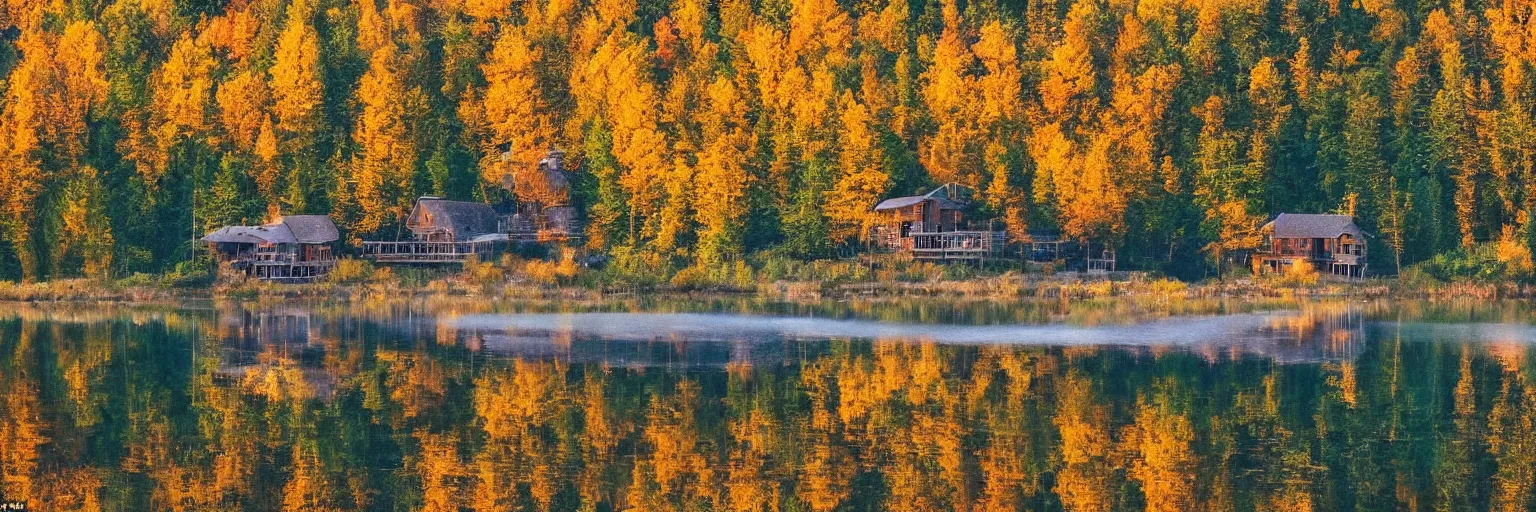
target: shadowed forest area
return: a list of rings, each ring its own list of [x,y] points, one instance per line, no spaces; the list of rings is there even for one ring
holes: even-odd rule
[[[551,146],[567,151],[588,247],[611,254],[615,265],[646,269],[722,265],[763,249],[802,259],[828,257],[858,242],[879,199],[955,182],[975,191],[974,218],[996,220],[1016,236],[1042,229],[1113,248],[1140,267],[1196,276],[1221,255],[1257,246],[1259,225],[1276,212],[1351,212],[1369,234],[1377,269],[1498,244],[1500,255],[1530,246],[1536,195],[1531,1],[1198,1],[634,0],[206,0],[12,0],[0,5],[0,184],[0,278],[25,280],[167,271],[191,258],[195,238],[219,226],[260,221],[278,214],[330,213],[348,240],[395,237],[412,201],[425,194],[500,204]]]

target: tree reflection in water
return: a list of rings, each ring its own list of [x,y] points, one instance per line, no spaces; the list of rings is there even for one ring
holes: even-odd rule
[[[529,324],[526,317],[476,317],[495,310],[362,312],[348,308],[20,309],[0,320],[0,500],[26,500],[34,509],[335,510],[368,509],[477,510],[1307,510],[1312,508],[1530,510],[1536,482],[1536,393],[1529,327],[1491,322],[1526,317],[1525,307],[1322,303],[1285,314],[1262,314],[1201,341],[1187,336],[1174,343],[939,343],[931,337],[870,339],[725,322],[719,330],[645,331],[640,339],[624,339],[594,322],[645,324],[644,317],[557,315]],[[1026,313],[991,307],[980,315],[930,308],[908,320],[931,334],[938,319],[993,326],[1040,315],[1075,326],[1122,324],[1039,306]],[[830,318],[888,320],[893,313],[857,305],[810,313]],[[742,312],[716,305],[669,312]]]

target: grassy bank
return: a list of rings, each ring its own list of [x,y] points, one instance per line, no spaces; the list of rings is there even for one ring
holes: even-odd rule
[[[884,297],[944,297],[1004,300],[1024,298],[1084,299],[1125,296],[1163,298],[1196,297],[1391,296],[1409,298],[1461,297],[1483,299],[1536,297],[1536,273],[1527,250],[1507,244],[1491,244],[1448,254],[1405,268],[1400,278],[1341,281],[1300,265],[1285,275],[1252,276],[1239,270],[1221,279],[1186,282],[1147,272],[1092,274],[1057,271],[1053,264],[1022,266],[1015,262],[990,262],[986,265],[936,264],[891,254],[807,261],[765,252],[729,262],[679,265],[652,255],[614,251],[599,265],[584,265],[572,251],[526,258],[509,253],[493,261],[472,260],[459,267],[388,267],[344,258],[324,281],[304,284],[277,284],[249,279],[226,268],[188,264],[162,275],[137,274],[116,280],[69,279],[34,283],[0,282],[0,301],[139,301],[194,298],[333,298],[352,301],[383,297],[456,296],[511,300],[528,299],[594,300],[625,295],[734,294],[794,300]]]
[[[1095,275],[1053,271],[1049,266],[1025,269],[1013,264],[978,266],[936,264],[889,256],[842,260],[802,261],[768,255],[717,265],[698,265],[670,270],[657,262],[616,258],[601,268],[583,267],[568,252],[552,261],[506,257],[494,262],[470,261],[461,268],[376,267],[365,261],[343,259],[325,281],[302,284],[279,284],[243,278],[239,273],[186,270],[155,276],[140,274],[117,280],[72,279],[33,283],[0,282],[0,301],[140,301],[186,299],[266,299],[321,298],[345,300],[375,300],[403,297],[467,297],[496,300],[599,300],[638,295],[749,295],[788,300],[925,297],[1006,300],[1033,298],[1075,300],[1115,297],[1147,297],[1157,299],[1208,297],[1383,296],[1430,296],[1517,297],[1536,296],[1531,287],[1512,283],[1445,282],[1424,275],[1408,280],[1333,281],[1312,273],[1262,277],[1242,276],[1191,283],[1137,271]]]

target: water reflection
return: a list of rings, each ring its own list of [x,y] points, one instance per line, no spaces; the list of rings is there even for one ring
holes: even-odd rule
[[[906,306],[835,305],[754,307],[714,303],[627,316],[628,307],[529,306],[526,310],[261,306],[158,309],[16,308],[0,322],[0,500],[25,500],[36,509],[323,510],[327,509],[496,510],[1072,510],[1531,509],[1536,476],[1536,372],[1526,306],[1306,303],[1291,311],[1184,305],[1161,309],[1107,304],[1074,311],[1059,305],[988,306],[984,314],[957,313],[935,303],[897,325],[872,322]],[[1047,311],[1046,318],[1021,327],[1000,320]],[[1095,316],[1091,311],[1136,312],[1139,323]],[[1168,317],[1170,312],[1230,313],[1226,316]]]

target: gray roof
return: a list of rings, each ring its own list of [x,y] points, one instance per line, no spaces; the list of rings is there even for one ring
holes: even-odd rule
[[[1346,233],[1358,236],[1365,234],[1354,223],[1352,217],[1348,215],[1322,214],[1305,214],[1283,213],[1264,227],[1273,230],[1273,236],[1277,238],[1337,238]]]
[[[446,200],[432,197],[424,197],[419,199],[408,220],[408,224],[413,230],[421,228],[436,228],[446,230],[456,239],[467,239],[480,235],[497,231],[497,213],[488,205],[482,203]]]
[[[221,243],[277,244],[284,243],[321,244],[336,241],[340,237],[336,227],[327,215],[296,215],[283,217],[278,221],[260,226],[226,226],[204,237],[204,242]]]
[[[257,244],[268,243],[272,244],[285,243],[295,243],[296,240],[291,231],[286,225],[278,223],[273,225],[261,226],[226,226],[204,237],[202,241],[214,243],[236,243]]]
[[[281,223],[287,226],[293,236],[299,243],[308,244],[318,244],[331,242],[339,239],[339,231],[328,215],[290,215],[282,217]]]
[[[875,206],[874,211],[880,211],[904,208],[921,203],[930,199],[937,201],[939,209],[962,209],[965,205],[947,198],[946,187],[939,187],[923,195],[899,197],[883,200]]]

